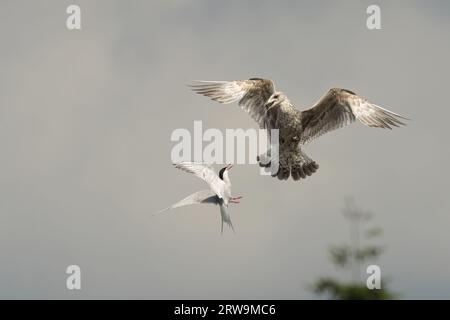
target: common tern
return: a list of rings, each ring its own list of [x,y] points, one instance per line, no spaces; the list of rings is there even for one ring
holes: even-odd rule
[[[168,210],[184,206],[196,204],[211,204],[218,205],[220,209],[221,219],[221,233],[223,233],[223,226],[224,222],[235,232],[228,209],[228,204],[233,203],[238,204],[243,196],[233,197],[231,193],[231,182],[228,174],[233,165],[229,164],[221,169],[218,174],[210,167],[204,164],[191,162],[182,162],[178,164],[174,164],[175,168],[180,169],[186,172],[193,174],[206,182],[210,189],[196,192],[190,195],[169,207],[162,210],[156,213],[157,214],[164,212]]]

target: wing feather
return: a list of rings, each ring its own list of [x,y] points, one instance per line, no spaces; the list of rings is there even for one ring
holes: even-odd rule
[[[267,101],[274,92],[275,90],[273,82],[268,79],[252,78],[248,80],[224,81],[195,81],[190,87],[195,92],[210,98],[220,103],[227,104],[236,102],[251,116],[253,120],[257,122],[261,128],[265,127],[266,108],[265,105]]]
[[[332,88],[311,108],[302,112],[302,123],[303,131],[301,141],[304,144],[326,133],[348,125],[357,119],[365,125],[371,127],[391,129],[405,124],[402,119],[408,120],[407,118],[369,102],[364,98],[357,95],[353,92],[345,89]]]
[[[191,162],[182,162],[174,165],[176,168],[184,171],[193,174],[206,182],[210,188],[219,198],[223,198],[226,185],[224,181],[220,179],[218,175],[209,167],[204,164]]]
[[[184,206],[196,204],[219,204],[219,198],[210,190],[203,190],[194,193],[188,196],[169,207],[166,208],[156,213],[157,214],[164,212],[168,210]]]

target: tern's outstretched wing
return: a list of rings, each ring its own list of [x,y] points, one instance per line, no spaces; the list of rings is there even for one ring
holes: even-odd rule
[[[154,214],[158,214],[166,211],[172,209],[184,206],[196,204],[215,204],[215,205],[219,204],[219,198],[210,190],[203,190],[194,193],[190,195],[169,207],[166,208]]]
[[[370,103],[365,99],[346,89],[333,88],[328,91],[313,107],[301,113],[303,131],[301,139],[301,143],[306,143],[323,134],[350,124],[357,119],[365,125],[370,127],[385,128],[391,129],[392,127],[396,127],[406,124],[399,119],[407,119],[395,113]]]
[[[224,181],[220,179],[220,177],[209,167],[204,164],[191,162],[182,162],[178,164],[174,164],[175,167],[184,171],[195,175],[206,182],[211,189],[219,198],[223,198],[225,189],[227,187]]]

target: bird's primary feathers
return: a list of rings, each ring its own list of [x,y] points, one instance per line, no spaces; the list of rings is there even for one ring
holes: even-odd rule
[[[188,196],[169,207],[166,208],[156,213],[157,214],[164,212],[168,210],[194,204],[208,204],[219,205],[220,209],[222,223],[221,224],[221,232],[223,232],[223,226],[224,222],[234,231],[231,219],[227,209],[230,202],[238,204],[241,197],[231,197],[231,183],[228,176],[228,172],[232,166],[228,165],[220,170],[219,175],[214,172],[210,167],[204,164],[191,162],[182,162],[173,166],[184,171],[195,175],[206,182],[210,189],[196,192]]]
[[[248,80],[226,81],[195,81],[191,86],[192,90],[211,99],[224,104],[236,102],[264,129],[279,129],[279,137],[278,172],[271,174],[284,181],[291,176],[295,180],[308,177],[318,169],[317,163],[311,159],[301,150],[301,146],[326,133],[345,126],[353,122],[357,119],[366,126],[391,129],[406,124],[401,120],[406,118],[371,103],[349,90],[337,88],[331,88],[312,108],[302,111],[298,110],[283,93],[276,91],[272,80],[257,78],[252,78]],[[270,161],[276,161],[269,153],[258,156],[258,160],[262,166],[270,166]]]

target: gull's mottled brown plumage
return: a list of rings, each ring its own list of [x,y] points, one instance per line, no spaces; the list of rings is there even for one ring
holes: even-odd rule
[[[236,102],[264,129],[279,129],[279,171],[272,176],[276,176],[281,180],[287,180],[291,175],[295,181],[310,175],[318,169],[318,165],[303,152],[300,147],[323,134],[345,126],[353,122],[357,119],[366,126],[391,129],[406,124],[401,120],[408,120],[397,114],[371,103],[349,90],[337,88],[330,89],[312,108],[302,111],[297,110],[284,94],[276,91],[272,80],[257,78],[252,78],[248,80],[226,81],[196,81],[191,86],[192,90],[218,102],[226,104]],[[270,166],[271,157],[270,152],[260,156],[258,160],[261,166]]]

